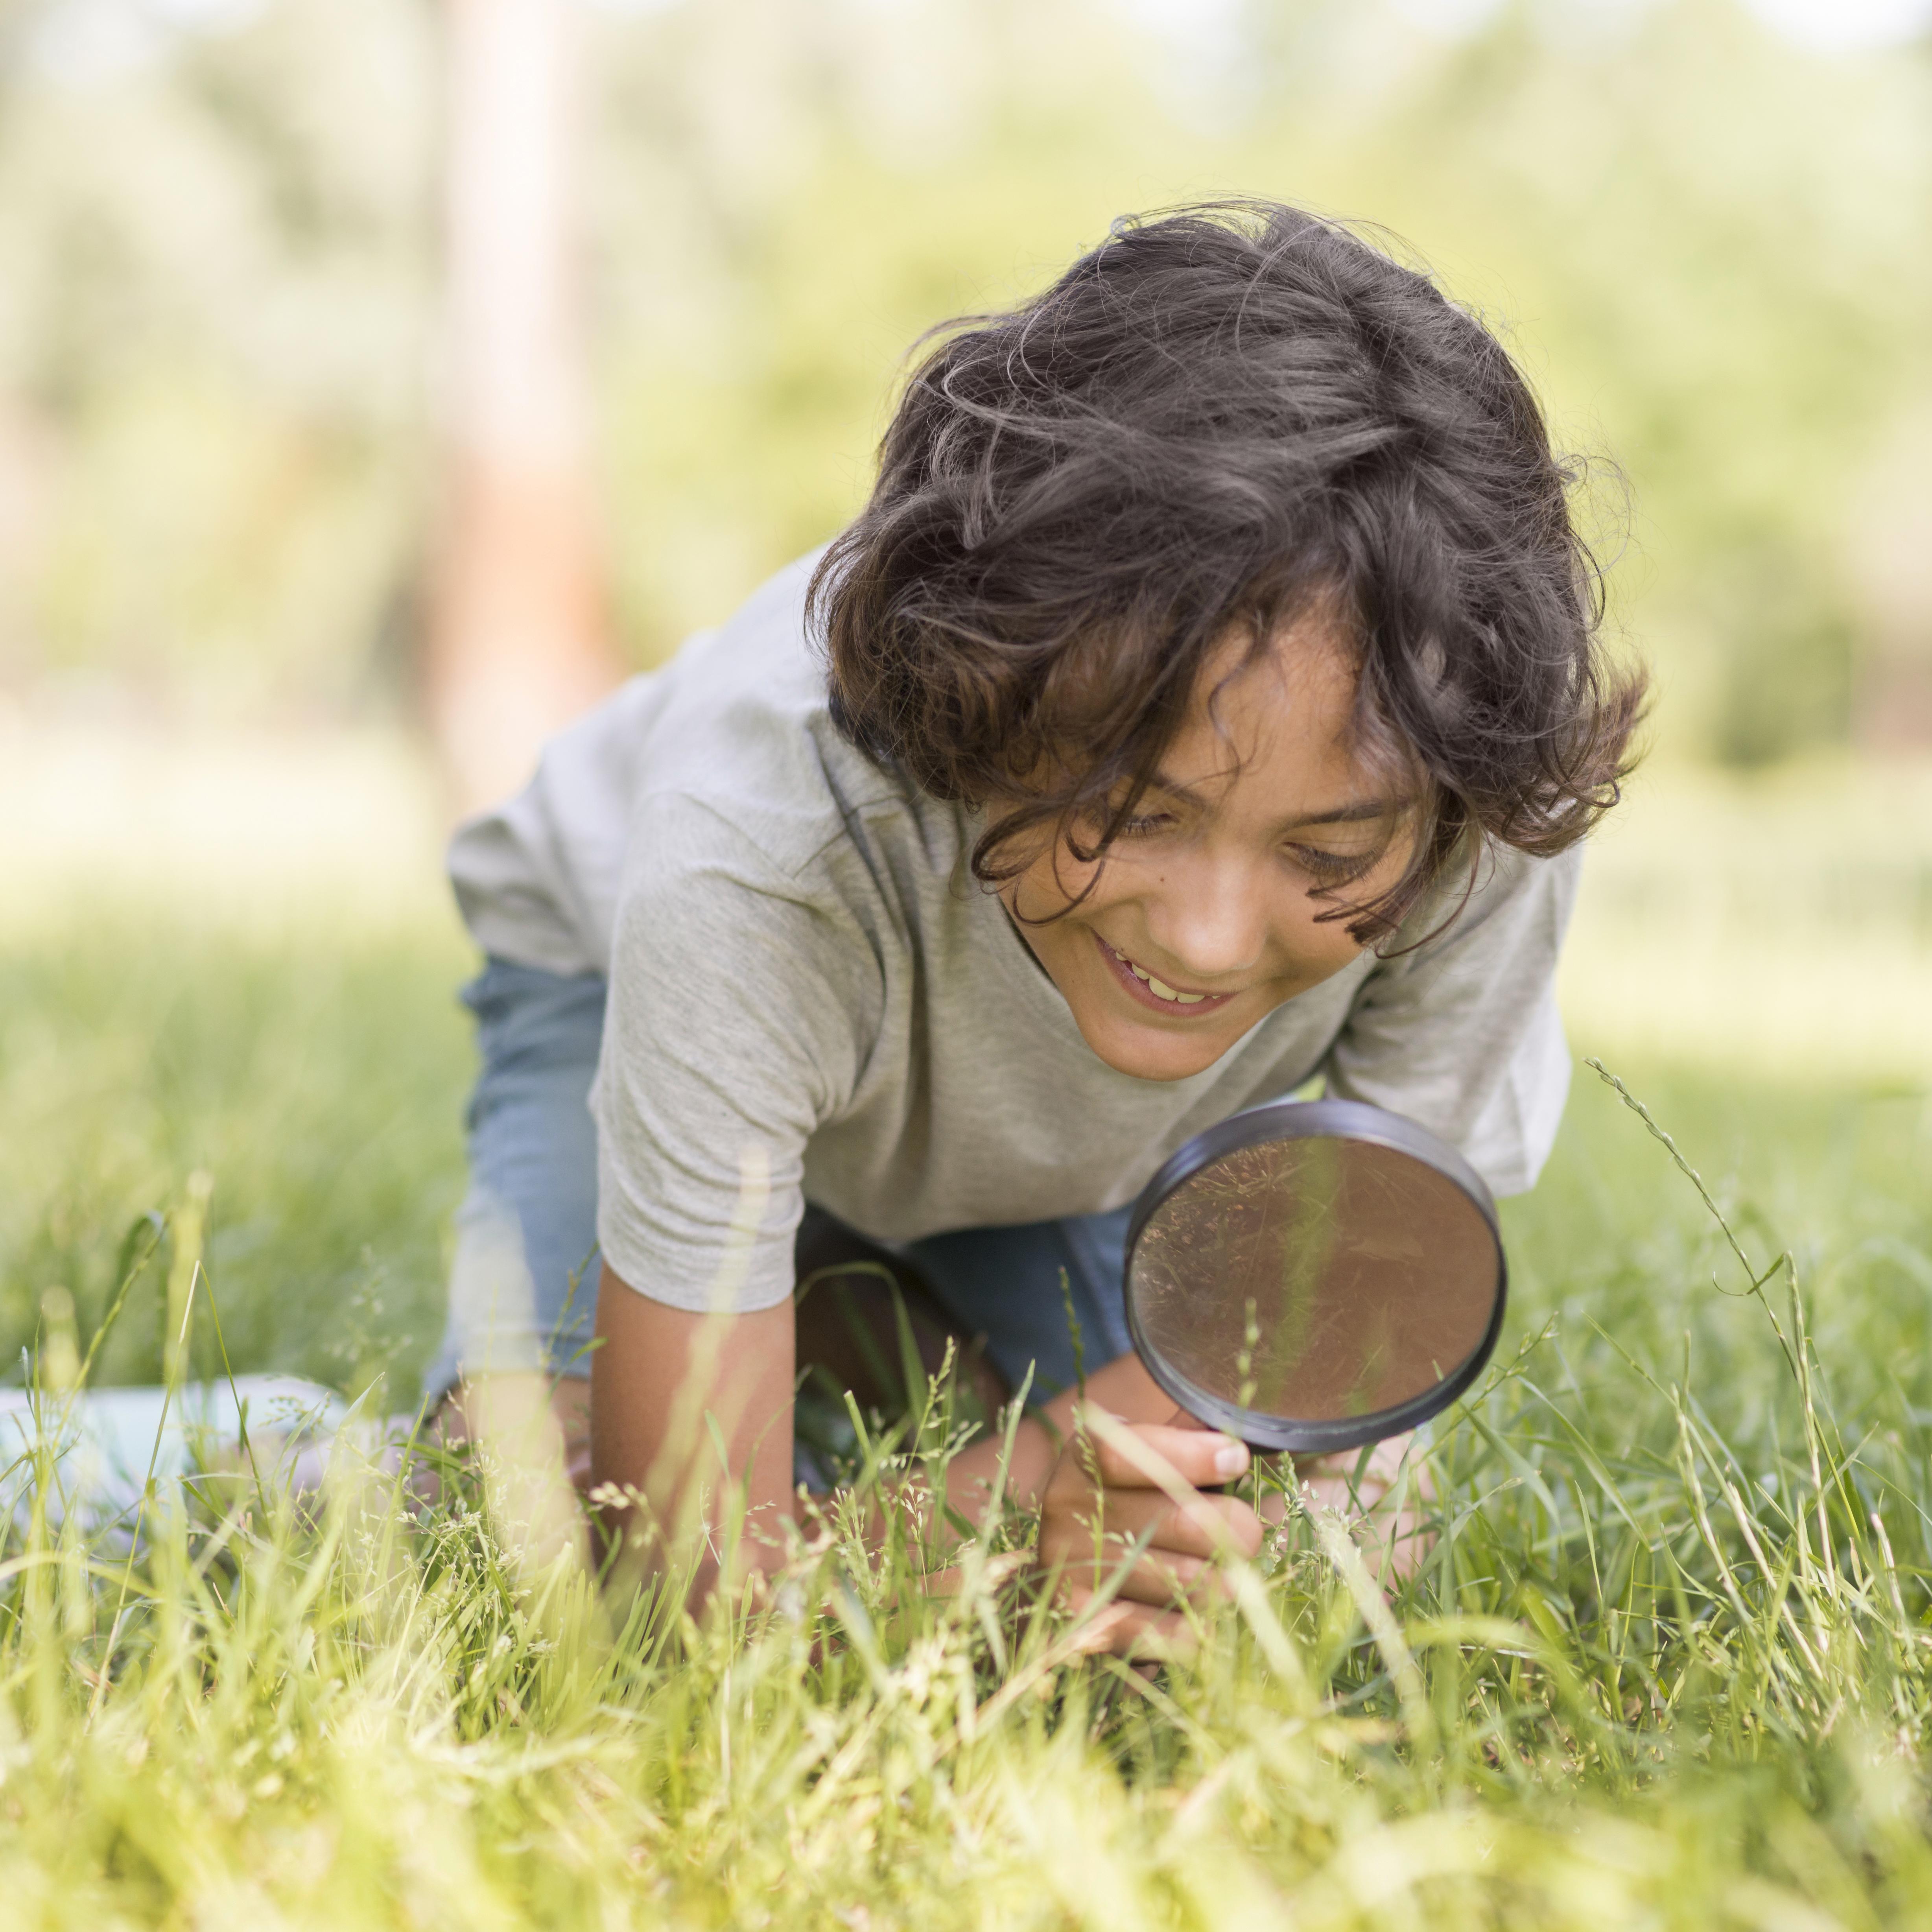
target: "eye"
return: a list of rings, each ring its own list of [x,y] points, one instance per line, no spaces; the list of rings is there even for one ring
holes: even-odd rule
[[[1169,828],[1174,822],[1171,814],[1156,812],[1134,815],[1122,820],[1115,830],[1114,836],[1131,838],[1148,836]]]
[[[1296,862],[1324,884],[1346,884],[1364,874],[1372,867],[1378,854],[1372,851],[1362,854],[1340,854],[1318,848],[1296,845],[1286,848]]]

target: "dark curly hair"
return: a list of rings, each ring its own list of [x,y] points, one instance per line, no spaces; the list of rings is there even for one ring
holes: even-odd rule
[[[948,324],[914,373],[884,440],[874,494],[818,567],[810,604],[826,644],[833,717],[855,745],[938,796],[1000,806],[973,853],[974,872],[989,885],[1013,877],[1058,831],[1083,860],[1103,853],[1130,816],[1186,715],[1203,665],[1233,637],[1255,655],[1305,616],[1338,626],[1356,657],[1355,746],[1399,788],[1414,844],[1402,878],[1374,901],[1331,906],[1360,944],[1384,940],[1434,884],[1495,842],[1546,856],[1571,844],[1616,798],[1644,698],[1642,674],[1609,664],[1602,652],[1600,574],[1570,514],[1575,472],[1553,453],[1536,399],[1496,338],[1420,273],[1343,227],[1287,206],[1244,202],[1206,204],[1122,223],[1043,293],[1009,312]]]

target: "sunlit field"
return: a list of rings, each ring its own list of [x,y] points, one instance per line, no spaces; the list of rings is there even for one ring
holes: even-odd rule
[[[1930,0],[0,0],[0,1932],[1034,1928],[1102,1932],[1932,1926],[1932,546]],[[650,667],[853,515],[922,332],[1040,289],[1130,213],[1226,194],[1283,198],[1368,226],[1498,332],[1575,460],[1580,524],[1610,572],[1608,632],[1654,671],[1651,755],[1596,843],[1561,977],[1577,1071],[1560,1143],[1537,1191],[1504,1206],[1511,1302],[1490,1372],[1416,1450],[1406,1492],[1430,1520],[1419,1570],[1391,1579],[1372,1538],[1274,1470],[1282,1526],[1157,1668],[1096,1658],[1032,1576],[1033,1522],[1010,1503],[964,1544],[917,1499],[959,1438],[943,1384],[870,1421],[847,1489],[800,1526],[776,1583],[686,1616],[682,1588],[637,1603],[544,1557],[521,1492],[422,1431],[420,1378],[438,1338],[472,1050],[456,991],[476,965],[440,874],[446,811],[430,760],[481,799],[476,724],[506,662],[538,671],[506,770],[620,666]],[[181,1426],[252,1376],[248,1430]],[[76,1418],[119,1417],[111,1480]]]
[[[1922,1925],[1932,1912],[1922,1749],[1932,1681],[1932,1129],[1925,855],[1906,832],[1920,779],[1820,771],[1759,789],[1658,776],[1598,857],[1567,980],[1578,1052],[1602,1054],[1699,1172],[1746,1259],[1644,1120],[1580,1065],[1559,1150],[1537,1192],[1508,1207],[1513,1310],[1493,1372],[1434,1432],[1435,1545],[1419,1576],[1385,1592],[1331,1519],[1300,1514],[1200,1625],[1197,1653],[1147,1676],[1077,1654],[1078,1630],[1029,1602],[1018,1512],[962,1552],[916,1512],[869,1553],[837,1521],[808,1525],[781,1588],[692,1622],[656,1604],[612,1622],[577,1584],[519,1569],[457,1471],[431,1504],[345,1442],[326,1489],[295,1506],[265,1441],[259,1457],[104,1526],[61,1505],[61,1472],[30,1457],[0,1573],[0,1883],[8,1924],[249,1926],[1721,1926]],[[406,1413],[437,1329],[443,1234],[458,1190],[468,1041],[452,996],[467,956],[434,884],[434,808],[400,753],[375,743],[286,747],[248,769],[251,812],[230,810],[232,748],[208,747],[191,783],[126,746],[85,771],[72,748],[24,747],[6,782],[13,898],[0,938],[0,1343],[56,1417],[82,1355],[100,1384],[275,1368]],[[140,837],[92,843],[83,796],[147,785]],[[194,1174],[212,1177],[201,1280],[180,1352],[167,1344],[193,1268]],[[1694,851],[1720,861],[1724,893],[1676,887]],[[944,1454],[943,1399],[901,1453]],[[916,1580],[950,1562],[964,1588],[928,1599]]]

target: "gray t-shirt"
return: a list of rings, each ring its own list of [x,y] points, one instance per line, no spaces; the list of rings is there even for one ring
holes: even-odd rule
[[[526,791],[458,830],[450,867],[466,920],[486,951],[560,973],[608,972],[611,991],[593,1108],[599,1130],[599,1240],[617,1275],[654,1299],[682,1308],[762,1309],[790,1294],[793,1236],[807,1199],[881,1240],[1094,1212],[1126,1204],[1184,1140],[1226,1115],[1324,1076],[1329,1090],[1406,1113],[1459,1146],[1500,1194],[1530,1186],[1554,1139],[1570,1072],[1552,977],[1577,879],[1575,856],[1544,862],[1497,850],[1468,908],[1441,936],[1386,961],[1368,954],[1269,1014],[1210,1068],[1184,1080],[1156,1082],[1118,1072],[1096,1056],[997,898],[973,880],[967,862],[982,821],[869,760],[838,734],[802,615],[809,559],[774,578],[721,630],[693,640],[664,671],[634,680],[552,742]],[[1409,937],[1442,916],[1425,906]]]

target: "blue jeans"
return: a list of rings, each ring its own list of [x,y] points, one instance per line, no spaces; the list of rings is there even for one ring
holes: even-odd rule
[[[464,1374],[519,1368],[587,1376],[596,1289],[596,1138],[586,1098],[598,1058],[607,988],[601,976],[564,976],[493,958],[461,996],[476,1018],[482,1070],[466,1117],[471,1185],[458,1214],[445,1341],[424,1386],[434,1400]],[[1060,1281],[1064,1270],[1089,1370],[1131,1349],[1121,1292],[1128,1208],[1027,1225],[958,1230],[893,1245],[963,1332],[986,1336],[986,1356],[1014,1389],[1032,1366],[1035,1399],[1072,1384],[1076,1366]]]

